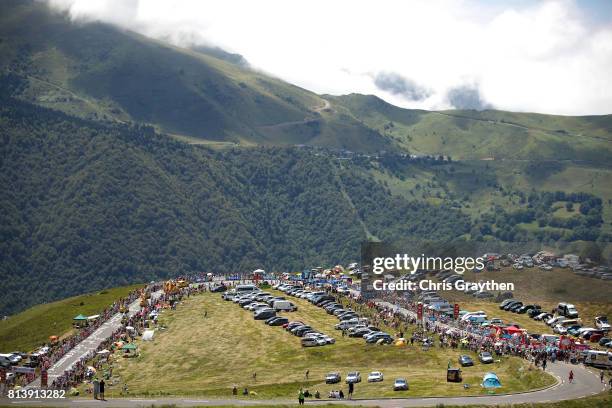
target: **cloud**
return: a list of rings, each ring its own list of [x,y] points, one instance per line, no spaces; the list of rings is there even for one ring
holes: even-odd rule
[[[381,90],[389,92],[395,95],[399,95],[409,101],[422,101],[431,95],[432,92],[420,86],[414,81],[404,77],[394,72],[380,72],[373,77],[374,84]]]
[[[595,7],[590,3],[573,0],[552,0],[536,2],[517,0],[490,1],[482,0],[415,0],[409,1],[379,0],[375,3],[367,0],[268,0],[261,2],[246,0],[49,0],[54,6],[67,10],[74,19],[104,21],[182,46],[217,46],[229,52],[243,55],[250,65],[318,93],[344,94],[354,92],[376,95],[399,106],[427,109],[446,109],[452,107],[450,97],[461,84],[478,84],[478,97],[499,109],[560,114],[612,114],[612,16],[591,18],[586,7]],[[375,81],[370,73],[387,73]]]
[[[478,87],[474,85],[463,85],[451,88],[448,90],[447,97],[450,105],[457,109],[465,109],[480,110],[491,109],[493,106],[486,102],[481,95]]]

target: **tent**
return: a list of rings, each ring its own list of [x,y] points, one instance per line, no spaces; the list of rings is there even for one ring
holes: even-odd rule
[[[110,354],[110,351],[108,349],[104,349],[98,352],[96,353],[100,355],[105,355]]]
[[[73,318],[73,320],[80,321],[86,321],[88,320],[87,316],[82,315],[84,314],[81,314],[77,315],[77,316]]]
[[[497,388],[501,387],[501,384],[496,374],[491,372],[489,372],[484,375],[483,380],[481,385],[485,388]]]
[[[142,336],[142,340],[145,341],[152,341],[154,336],[154,330],[145,330]]]
[[[507,333],[511,335],[513,334],[522,333],[523,330],[514,326],[509,326],[503,329],[503,330]]]

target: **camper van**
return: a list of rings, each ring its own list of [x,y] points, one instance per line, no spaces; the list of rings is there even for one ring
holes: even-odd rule
[[[278,300],[273,303],[273,308],[278,311],[296,311],[298,307],[291,302],[286,300]]]
[[[588,350],[585,357],[584,364],[607,369],[612,369],[612,353],[603,351],[592,350]]]
[[[557,311],[558,314],[569,318],[578,318],[579,316],[578,312],[574,305],[573,304],[565,303],[564,304],[563,302],[558,304]]]
[[[260,290],[254,285],[250,285],[246,284],[248,285],[237,285],[235,289],[236,293],[239,294],[245,294],[250,293],[257,292]]]

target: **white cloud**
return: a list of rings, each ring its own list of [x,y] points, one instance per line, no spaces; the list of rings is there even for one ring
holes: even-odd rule
[[[573,1],[547,1],[513,7],[482,1],[434,1],[283,0],[245,1],[235,0],[184,1],[149,0],[49,0],[56,6],[68,9],[74,18],[106,21],[157,38],[164,38],[180,45],[207,43],[244,55],[252,65],[298,85],[320,93],[372,93],[400,106],[430,109],[450,108],[448,92],[453,89],[477,86],[482,100],[500,109],[562,114],[612,114],[612,25],[593,25]],[[429,91],[428,97],[417,100],[377,88],[374,80],[379,73],[393,73]]]

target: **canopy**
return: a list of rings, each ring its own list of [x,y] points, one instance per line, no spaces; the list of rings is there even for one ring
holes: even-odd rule
[[[521,333],[522,331],[522,329],[520,329],[514,326],[509,326],[503,329],[503,330],[509,334]]]
[[[73,320],[82,321],[86,321],[88,319],[87,316],[82,315],[84,314],[81,314],[77,315],[77,316],[73,318]]]
[[[154,330],[145,330],[142,336],[142,340],[145,341],[152,341],[154,336]]]
[[[104,349],[100,351],[96,354],[102,355],[105,355],[110,353],[111,352],[107,349]]]
[[[257,269],[252,272],[254,273],[265,273],[265,270],[261,269]]]
[[[90,316],[89,315],[88,320],[94,320],[99,318],[101,316],[98,314]]]
[[[132,343],[129,343],[124,345],[120,348],[123,350],[134,350],[138,347],[136,345]]]
[[[497,388],[501,387],[501,384],[496,374],[491,372],[489,372],[484,375],[482,384],[481,385],[486,388]]]

